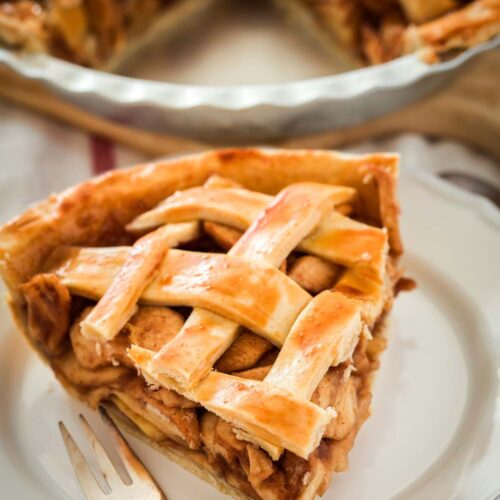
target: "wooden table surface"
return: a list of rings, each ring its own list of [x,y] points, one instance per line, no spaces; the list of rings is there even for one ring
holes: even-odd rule
[[[497,50],[483,55],[466,65],[454,81],[438,93],[396,112],[353,127],[275,142],[274,146],[297,148],[331,148],[343,146],[355,141],[403,132],[415,132],[443,138],[457,139],[480,149],[500,161],[500,51]],[[26,107],[42,114],[93,134],[100,135],[154,157],[177,153],[198,151],[225,145],[203,143],[187,138],[149,132],[124,126],[94,115],[62,100],[39,83],[21,78],[6,68],[0,67],[0,99]]]

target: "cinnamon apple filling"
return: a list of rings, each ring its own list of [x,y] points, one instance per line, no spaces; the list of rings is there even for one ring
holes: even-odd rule
[[[166,307],[141,307],[115,339],[101,344],[87,340],[81,335],[79,323],[88,311],[89,306],[73,322],[68,338],[44,340],[47,347],[57,341],[62,354],[51,355],[51,363],[58,376],[77,388],[78,395],[90,402],[94,407],[103,402],[114,404],[128,419],[154,442],[174,442],[183,447],[201,452],[206,459],[205,465],[252,498],[298,498],[321,468],[322,474],[322,491],[328,486],[323,471],[338,472],[347,469],[347,455],[353,444],[355,433],[369,414],[371,373],[378,367],[378,357],[385,347],[383,316],[375,323],[371,333],[364,333],[353,354],[352,360],[327,371],[312,395],[311,401],[323,408],[334,407],[338,415],[329,424],[316,451],[306,460],[286,451],[278,462],[273,461],[266,452],[257,446],[237,437],[232,426],[214,414],[172,390],[149,386],[132,367],[125,351],[132,342],[155,351],[178,332],[183,322],[182,315]],[[261,380],[268,374],[278,354],[278,350],[259,336],[243,331],[232,345],[217,362],[215,369],[242,377]],[[43,307],[47,317],[41,316],[29,325],[36,336],[36,320],[42,325],[50,318],[49,308]],[[46,304],[49,299],[41,297],[28,303],[28,309]],[[50,310],[65,314],[63,305],[59,304]],[[39,275],[34,280],[46,280],[50,283],[50,275]]]
[[[460,50],[485,41],[500,33],[500,0],[478,0],[465,2],[453,0],[273,0],[279,7],[332,50],[338,63],[344,54],[351,67],[366,64],[379,64],[422,49],[436,57],[453,50]],[[113,68],[124,57],[156,32],[172,32],[204,6],[209,4],[214,0],[127,0],[47,0],[43,2],[30,0],[0,0],[0,42],[9,47],[46,52],[84,66]]]
[[[130,0],[126,1],[116,0],[51,0],[42,2],[29,0],[0,0],[0,41],[9,46],[36,51],[43,51],[85,66],[102,67],[110,64],[114,58],[119,56],[139,37],[151,28],[162,14],[168,15],[173,6],[182,2],[182,0]]]

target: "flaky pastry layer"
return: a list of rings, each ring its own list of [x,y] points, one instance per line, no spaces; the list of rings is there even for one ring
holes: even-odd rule
[[[191,450],[201,450],[212,469],[223,475],[219,478],[248,496],[263,497],[265,489],[281,491],[276,481],[293,481],[303,467],[301,494],[314,495],[333,470],[319,455],[328,439],[341,442],[366,416],[365,400],[370,371],[376,367],[376,356],[363,368],[372,334],[382,314],[390,308],[397,275],[395,266],[402,249],[398,233],[396,197],[397,157],[392,155],[349,156],[319,151],[268,151],[251,149],[218,151],[114,173],[83,184],[34,207],[0,230],[0,258],[2,273],[9,288],[12,310],[23,332],[68,389],[93,406],[103,399],[112,402],[148,436],[170,448],[173,441],[178,453],[193,457]],[[139,309],[114,338],[115,351],[106,343],[89,344],[84,329],[95,305],[87,299],[104,297],[120,267],[97,291],[81,292],[81,286],[99,286],[100,275],[79,285],[81,298],[77,299],[69,277],[73,255],[58,268],[53,266],[63,258],[53,253],[63,246],[86,247],[106,246],[111,248],[77,250],[75,255],[95,252],[84,264],[107,270],[109,261],[121,257],[124,264],[135,239],[125,229],[132,220],[178,190],[203,184],[213,174],[223,175],[243,185],[270,194],[286,189],[253,225],[226,254],[213,254],[215,259],[234,259],[243,267],[256,252],[262,258],[249,276],[268,271],[269,290],[275,281],[281,297],[289,288],[291,306],[304,299],[287,330],[291,328],[288,338],[267,344],[265,338],[246,343],[240,355],[255,350],[255,359],[230,374],[214,371],[195,385],[184,384],[172,395],[182,380],[176,378],[155,393],[131,378],[130,359],[121,348],[125,336],[144,350],[163,354],[163,341],[152,346],[155,321],[178,321],[180,331],[196,321],[207,326],[207,318],[184,321],[179,312],[163,308],[151,298],[149,310],[139,298]],[[356,191],[348,199],[352,213],[360,220],[345,228],[363,237],[366,223],[382,234],[382,247],[390,246],[390,257],[374,267],[363,263],[371,260],[370,250],[343,275],[332,274],[333,291],[322,292],[313,299],[286,274],[286,268],[303,258],[299,253],[283,266],[283,260],[314,228],[334,206],[331,196],[337,190],[324,185],[343,185]],[[284,411],[290,405],[289,415],[309,411],[312,439],[304,431],[303,442],[293,437],[295,421],[280,417],[272,420],[281,424],[274,430],[255,406],[261,394],[265,405],[271,387],[286,405],[269,408],[269,412]],[[52,343],[38,318],[51,318],[51,306],[67,311],[72,323],[71,342],[78,351],[66,350],[64,337]],[[182,258],[196,265],[197,251],[169,250],[162,262],[173,276],[157,275],[139,294],[131,293],[130,297],[141,297],[158,278],[166,289],[182,272]],[[176,237],[178,242],[205,234],[198,224],[184,221]],[[238,464],[215,467],[214,449],[227,458],[243,445]],[[300,375],[286,372],[298,354],[310,356]],[[219,443],[215,429],[229,424],[237,427],[224,444]],[[322,182],[324,187],[312,186],[325,197],[309,198],[312,185],[298,183]],[[233,348],[244,334],[239,330],[228,332]],[[92,364],[99,358],[99,365],[91,369],[82,365],[93,349]],[[335,425],[331,426],[331,406],[340,408]],[[238,273],[238,280],[250,279],[244,266]],[[358,301],[375,304],[376,310],[357,306]],[[275,304],[265,316],[271,318],[280,310]],[[254,331],[260,320],[249,318],[248,326]],[[69,309],[76,307],[83,311],[77,319]],[[319,266],[335,266],[314,256]],[[324,311],[337,310],[335,316],[322,316]],[[56,302],[39,300],[44,296],[56,297]],[[224,293],[224,287],[214,281],[211,285]],[[351,356],[358,374],[348,367]],[[212,267],[210,252],[205,254],[206,262]],[[238,354],[225,362],[237,364]],[[191,294],[196,279],[184,291]],[[200,420],[200,403],[207,411]],[[173,268],[167,267],[170,257],[176,262]],[[284,345],[279,354],[272,344]],[[309,349],[319,342],[325,349]],[[369,288],[377,283],[378,296]],[[257,285],[254,278],[244,289]],[[350,423],[344,436],[343,422]],[[73,294],[68,304],[67,289]],[[153,369],[152,381],[159,381]],[[265,241],[276,241],[266,248]]]

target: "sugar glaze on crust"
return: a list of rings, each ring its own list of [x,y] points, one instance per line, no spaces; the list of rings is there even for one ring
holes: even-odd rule
[[[347,455],[359,427],[368,414],[371,380],[385,342],[381,332],[400,274],[396,262],[402,250],[398,229],[396,190],[398,157],[394,155],[351,156],[321,151],[233,149],[186,157],[169,162],[144,165],[91,180],[32,207],[0,230],[0,258],[2,274],[10,292],[10,303],[20,329],[70,392],[94,406],[103,400],[112,405],[134,429],[201,476],[236,496],[259,498],[282,498],[291,492],[294,498],[311,498],[325,490],[331,473],[346,467]],[[138,236],[127,231],[127,226],[177,191],[204,185],[216,189],[214,183],[230,184],[225,189],[247,189],[271,195],[281,192],[242,236],[236,233],[236,241],[223,259],[229,259],[228,281],[211,282],[222,298],[235,293],[231,283],[247,279],[251,262],[255,267],[255,283],[244,285],[246,291],[268,280],[257,276],[264,271],[277,278],[255,296],[276,287],[277,298],[289,293],[305,302],[296,312],[278,301],[261,319],[249,318],[243,331],[228,308],[205,312],[196,302],[177,304],[148,292],[160,278],[167,288],[185,271],[197,283],[191,267],[204,261],[181,260],[166,267],[170,255],[196,256],[204,245],[216,245],[200,224],[187,219],[184,211],[163,228],[182,225],[169,240],[169,245],[189,245],[178,250],[169,250],[151,280],[130,295],[140,308],[111,339],[88,339],[81,325],[112,284]],[[347,258],[360,252],[354,245],[340,245],[346,258],[338,264],[312,255],[318,269],[331,269],[331,281],[314,298],[304,290],[300,276],[286,273],[305,257],[295,249],[336,206],[345,204],[339,223],[351,242],[361,241],[367,244],[363,259]],[[170,371],[166,356],[182,352],[175,342],[184,329],[194,325],[213,341],[215,355],[196,372],[182,377]],[[56,313],[65,315],[73,325],[70,339],[58,341],[55,349],[47,342],[43,324]],[[278,314],[276,321],[287,318],[288,335],[279,339],[267,335],[265,318]],[[186,338],[195,338],[189,360],[206,360],[207,349],[190,333]],[[297,422],[284,420],[288,404],[296,414],[303,414],[300,440],[293,427]],[[103,269],[101,289],[91,280],[84,280],[86,272]],[[90,352],[93,363],[99,356],[99,367],[89,368],[82,364]],[[174,289],[184,297],[194,292],[187,280],[185,289]],[[231,372],[208,371],[214,365],[230,367]],[[74,269],[85,269],[77,287]],[[335,199],[341,185],[350,196]],[[267,407],[270,394],[282,403]],[[218,302],[207,299],[202,303],[210,309]],[[378,248],[374,246],[376,231],[382,234]],[[64,298],[66,289],[72,294],[70,306]],[[178,305],[192,306],[192,310],[177,309]],[[261,261],[251,258],[263,250]],[[283,236],[269,243],[281,229]],[[145,380],[131,366],[140,367]],[[134,344],[127,357],[126,345]],[[40,326],[33,337],[33,324]],[[176,324],[171,332],[163,327]]]

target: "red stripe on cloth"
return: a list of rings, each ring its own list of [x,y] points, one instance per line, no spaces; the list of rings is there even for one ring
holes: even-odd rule
[[[109,140],[99,136],[90,136],[90,145],[91,163],[93,174],[99,174],[114,169],[116,166],[116,158],[114,144]]]

